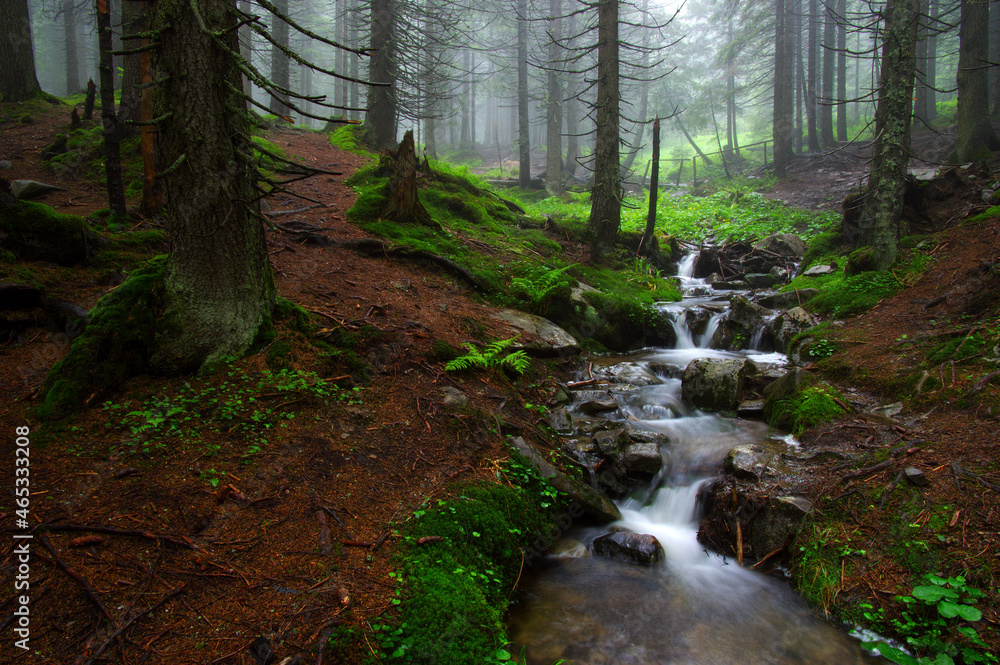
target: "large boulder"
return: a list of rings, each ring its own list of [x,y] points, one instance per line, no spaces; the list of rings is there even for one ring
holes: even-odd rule
[[[788,350],[789,345],[793,338],[816,324],[815,320],[803,307],[795,307],[779,315],[770,325],[774,342],[775,350],[784,353]]]
[[[765,418],[770,420],[778,403],[783,400],[793,397],[802,391],[818,382],[816,377],[800,367],[794,367],[778,379],[767,385],[763,390],[763,395],[765,400],[764,409]]]
[[[621,519],[621,514],[617,506],[604,494],[583,482],[572,478],[556,468],[536,449],[521,437],[507,437],[507,443],[524,458],[533,469],[556,489],[566,494],[575,502],[580,505],[584,512],[599,523],[609,523]]]
[[[769,499],[761,510],[754,514],[748,526],[746,542],[749,546],[752,555],[758,558],[785,547],[792,541],[799,529],[803,520],[813,507],[811,502],[801,497],[791,496],[778,496]]]
[[[758,373],[758,368],[754,363],[746,359],[721,360],[709,359],[695,359],[686,367],[682,380],[682,397],[687,402],[701,409],[729,411],[735,410],[740,401],[744,385],[747,377]]]
[[[782,310],[802,305],[819,293],[819,289],[809,288],[771,294],[758,299],[757,303],[763,307],[770,309]]]
[[[757,444],[749,444],[734,447],[724,460],[724,470],[737,479],[754,481],[759,479],[767,473],[776,471],[774,463],[777,454]]]
[[[578,353],[580,348],[576,340],[567,332],[547,319],[536,315],[515,310],[507,309],[494,314],[494,318],[505,322],[515,329],[523,333],[526,338],[515,343],[512,349],[522,349],[534,355],[545,356],[563,356]]]
[[[639,476],[652,477],[660,471],[663,461],[659,446],[651,441],[642,443],[632,443],[625,447],[621,455],[621,459],[627,473],[631,476]]]
[[[627,562],[645,565],[654,565],[663,560],[664,556],[663,548],[657,539],[649,534],[639,534],[625,531],[608,534],[593,540],[593,550],[595,555]]]
[[[754,251],[765,251],[785,257],[793,258],[797,259],[803,257],[808,247],[807,243],[803,239],[798,236],[793,234],[775,233],[757,242],[754,246]]]
[[[660,384],[662,380],[642,365],[630,361],[609,366],[594,369],[594,374],[597,378],[602,379],[618,384],[625,384],[639,387]]]
[[[750,301],[742,295],[737,295],[732,297],[730,312],[724,321],[718,327],[713,337],[712,344],[713,348],[730,350],[734,351],[746,348],[759,330],[764,327],[768,317],[772,315],[770,311]]]

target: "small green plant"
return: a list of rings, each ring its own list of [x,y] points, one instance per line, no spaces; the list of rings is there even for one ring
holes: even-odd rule
[[[559,290],[569,287],[574,281],[571,277],[567,276],[566,271],[578,264],[571,264],[558,269],[549,269],[543,266],[534,270],[527,277],[515,277],[511,279],[511,284],[516,293],[523,296],[535,306],[539,306],[554,293]]]
[[[829,341],[825,339],[821,339],[809,345],[806,351],[806,355],[815,360],[820,360],[832,356],[836,351],[836,347]]]
[[[964,664],[997,662],[997,657],[987,651],[988,647],[969,623],[979,622],[983,614],[975,605],[984,595],[982,591],[968,586],[963,576],[944,578],[936,574],[928,574],[923,577],[929,584],[915,586],[909,596],[897,596],[896,600],[907,607],[892,624],[914,651],[928,655],[914,657],[900,649],[884,643],[866,643],[867,647],[898,665],[954,665],[957,659]]]
[[[518,337],[514,337],[504,340],[497,340],[489,343],[481,349],[473,344],[468,342],[464,344],[470,352],[446,363],[445,367],[446,371],[462,371],[474,368],[492,370],[500,368],[509,369],[521,376],[531,363],[526,351],[522,350],[507,353],[506,351]]]

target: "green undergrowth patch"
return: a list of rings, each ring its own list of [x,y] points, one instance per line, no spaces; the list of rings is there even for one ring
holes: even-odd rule
[[[396,602],[399,613],[389,617],[376,630],[381,658],[395,662],[446,665],[510,662],[513,657],[507,650],[506,632],[503,620],[508,600],[520,575],[525,555],[553,525],[554,518],[565,506],[555,490],[522,463],[512,459],[498,475],[500,482],[463,486],[452,499],[427,502],[404,525],[398,577],[402,590]]]
[[[846,404],[842,395],[834,387],[823,384],[808,387],[794,395],[777,401],[772,409],[770,422],[772,426],[791,431],[796,435],[824,423],[834,421],[847,413],[841,404]]]
[[[824,517],[803,526],[790,550],[791,556],[790,570],[797,590],[807,601],[826,612],[830,612],[841,589],[844,577],[855,569],[863,565],[867,553],[860,532],[849,532],[845,524],[832,517]]]
[[[709,196],[701,197],[690,195],[657,197],[656,227],[659,232],[697,242],[711,238],[716,242],[751,241],[776,233],[795,233],[806,237],[833,230],[839,223],[839,217],[831,212],[819,213],[786,206],[752,191],[735,194],[731,191],[722,191]],[[622,230],[641,232],[645,227],[648,208],[648,196],[640,200],[627,198],[622,217]]]
[[[363,144],[361,140],[364,132],[363,126],[354,124],[344,124],[328,134],[331,145],[342,150],[363,156],[374,158],[376,155],[368,150]]]
[[[90,245],[96,238],[88,222],[82,217],[57,212],[51,207],[44,204],[30,201],[17,201],[12,207],[0,209],[0,230],[4,235],[4,246],[24,260],[44,260],[64,265],[71,265],[85,259]]]
[[[227,440],[237,447],[241,463],[248,464],[301,413],[325,402],[361,403],[360,389],[342,389],[336,383],[321,378],[314,372],[292,369],[258,371],[245,366],[227,365],[214,375],[207,377],[191,377],[168,391],[150,395],[131,395],[103,402],[106,427],[121,434],[122,448],[116,453],[153,455],[168,448],[191,446],[202,449],[208,458],[220,449],[220,441]],[[212,486],[218,483],[212,478],[205,478]]]

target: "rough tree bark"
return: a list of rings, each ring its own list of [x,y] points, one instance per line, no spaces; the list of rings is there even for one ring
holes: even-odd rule
[[[417,178],[418,164],[412,130],[408,130],[396,150],[384,152],[380,160],[380,168],[391,173],[387,187],[387,201],[381,217],[395,221],[425,225],[440,229],[440,225],[432,219],[429,213],[418,198]]]
[[[775,64],[772,127],[774,147],[774,172],[777,177],[784,178],[787,166],[792,156],[792,110],[793,92],[791,88],[792,82],[792,59],[791,12],[786,9],[786,0],[775,0],[776,19],[775,24]]]
[[[27,0],[8,0],[0,13],[0,63],[4,63],[0,71],[0,102],[15,102],[29,100],[41,91],[36,75],[33,51],[29,12]]]
[[[598,51],[596,133],[594,155],[594,181],[589,229],[591,237],[591,255],[599,260],[612,252],[620,228],[622,191],[620,180],[620,136],[619,132],[620,112],[619,67],[619,0],[598,0]]]
[[[531,177],[530,170],[530,128],[528,102],[527,29],[528,21],[526,0],[517,0],[516,10],[517,32],[517,140],[519,159],[519,186],[523,189],[530,188]]]
[[[903,208],[903,196],[908,163],[912,100],[915,71],[915,50],[919,12],[919,0],[888,0],[885,9],[885,30],[878,101],[875,122],[876,141],[874,147],[872,168],[859,219],[860,244],[872,247],[870,266],[880,270],[889,268],[897,258],[899,226]]]
[[[994,132],[989,119],[988,96],[988,24],[989,12],[987,0],[961,0],[960,42],[957,81],[958,86],[957,133],[956,150],[949,161],[960,163],[990,157],[993,150],[1000,149],[1000,140]]]
[[[847,0],[837,0],[837,118],[837,141],[846,142],[850,140],[847,127],[847,60],[846,45],[847,29],[846,22]]]
[[[140,121],[142,91],[141,86],[141,72],[142,54],[138,53],[124,56],[121,96],[118,116],[121,121],[134,123]],[[145,29],[145,3],[132,0],[127,0],[122,3],[121,30],[126,36],[141,32]],[[134,125],[122,125],[122,131],[127,134],[133,134],[138,133],[138,127]],[[124,41],[125,49],[133,49],[139,46],[139,40],[129,39]]]
[[[833,118],[835,44],[836,40],[833,8],[828,2],[824,2],[824,29],[822,67],[822,100],[819,108],[820,124],[820,138],[823,146],[830,146],[835,142]]]
[[[154,0],[149,7],[151,28],[162,33],[152,59],[153,79],[166,81],[155,88],[154,115],[172,114],[158,126],[159,163],[167,165],[165,181],[171,245],[165,272],[166,309],[151,364],[153,369],[165,373],[192,371],[246,351],[274,305],[275,289],[253,187],[256,175],[253,165],[238,153],[251,153],[250,128],[242,95],[242,76],[233,59],[199,25],[199,21],[231,50],[238,53],[235,0],[197,0],[195,13],[189,0]]]
[[[127,215],[120,155],[121,125],[115,113],[114,99],[111,16],[107,0],[97,0],[96,5],[99,42],[100,46],[100,88],[102,107],[103,136],[105,149],[105,168],[109,206],[113,215],[123,220]]]
[[[550,41],[548,50],[547,113],[546,154],[546,191],[554,197],[563,194],[562,173],[563,169],[562,154],[562,89],[560,83],[560,73],[557,69],[560,52],[558,41],[561,37],[560,30],[561,0],[549,0],[549,31]]]
[[[288,56],[279,49],[277,45],[272,44],[271,53],[270,81],[277,87],[283,89],[289,89],[290,81],[290,69]],[[283,20],[272,14],[271,29],[271,35],[276,43],[288,48],[289,40],[289,25]],[[270,109],[272,113],[279,116],[288,117],[292,110],[282,101],[282,97],[271,96]],[[289,0],[274,0],[274,4],[281,13],[287,16],[289,9]]]
[[[818,152],[820,148],[819,134],[817,130],[817,94],[816,90],[818,74],[819,40],[819,17],[818,0],[809,0],[808,33],[807,47],[808,51],[806,86],[806,96],[805,103],[807,123],[807,144],[810,152]],[[789,12],[786,8],[785,13]]]
[[[77,29],[75,11],[75,0],[64,0],[62,8],[66,74],[66,95],[73,95],[81,89],[79,70],[79,61],[77,47]]]
[[[370,61],[370,80],[381,83],[389,83],[389,86],[376,86],[369,88],[365,125],[364,142],[378,150],[394,148],[396,144],[396,118],[397,114],[396,81],[396,10],[394,0],[371,0],[371,47],[373,51]]]

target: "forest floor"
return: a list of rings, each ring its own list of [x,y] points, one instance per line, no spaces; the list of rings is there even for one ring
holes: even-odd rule
[[[91,409],[62,422],[39,425],[31,415],[47,370],[68,351],[68,336],[38,320],[0,345],[0,418],[7,428],[31,427],[31,523],[50,525],[32,544],[30,652],[9,652],[8,662],[71,663],[84,656],[131,663],[253,663],[248,645],[260,635],[268,639],[278,657],[312,651],[309,662],[359,663],[376,652],[370,626],[392,614],[398,586],[394,558],[396,528],[429,501],[450,496],[465,481],[497,482],[497,470],[507,454],[491,413],[530,432],[538,417],[523,404],[545,404],[574,365],[550,366],[515,384],[495,375],[452,376],[434,358],[433,341],[461,342],[514,336],[467,287],[436,268],[299,243],[289,234],[267,232],[279,294],[312,312],[331,334],[350,340],[353,350],[335,353],[320,351],[303,335],[283,326],[270,347],[234,365],[228,376],[169,379],[139,376],[114,395],[95,397]],[[846,507],[844,529],[858,535],[851,546],[876,553],[887,518],[858,501],[865,487],[885,487],[905,465],[919,466],[931,481],[910,516],[917,525],[948,509],[934,549],[944,571],[966,570],[980,588],[992,590],[981,633],[995,651],[1000,650],[997,596],[1000,548],[998,407],[998,386],[987,383],[975,408],[962,399],[983,376],[968,363],[943,364],[941,385],[914,402],[919,408],[888,424],[850,418],[807,434],[802,445],[831,444],[866,453],[905,443],[907,455],[863,477],[847,481],[833,463],[817,467],[812,497]],[[982,209],[979,184],[931,216],[938,231],[933,264],[919,280],[869,313],[838,325],[835,338],[848,350],[834,355],[825,369],[886,403],[901,397],[900,380],[911,375],[921,348],[904,340],[930,339],[944,329],[970,328],[988,314],[995,325],[996,290],[986,312],[967,313],[984,265],[1000,262],[1000,220],[959,224]],[[255,428],[244,414],[223,426],[163,432],[156,428],[165,403],[188,405],[224,394],[236,399],[267,367],[310,371],[339,384],[336,400],[301,395],[288,404],[279,384],[266,396],[270,421]],[[332,148],[324,135],[281,129],[270,136],[292,157],[345,175],[319,176],[298,184],[299,192],[325,205],[273,218],[314,224],[337,242],[364,235],[344,218],[356,194],[342,181],[366,160]],[[91,174],[69,173],[57,178],[38,155],[66,125],[65,113],[36,113],[31,124],[6,122],[0,134],[0,157],[13,163],[0,177],[52,182],[68,189],[40,199],[60,211],[89,216],[107,203]],[[140,254],[71,269],[36,263],[0,264],[0,281],[41,283],[49,296],[88,308],[121,281],[121,271]],[[863,564],[843,567],[839,592],[882,605],[906,588],[909,573],[891,556],[871,555]],[[316,649],[337,626],[360,629],[351,650],[316,656]],[[0,612],[4,633],[11,629],[13,559],[9,552],[0,557],[5,583]],[[444,388],[459,388],[471,404],[458,410],[445,406]],[[0,474],[14,479],[13,434],[8,434]],[[268,200],[271,213],[307,208],[300,200]],[[3,533],[17,532],[9,501],[0,516]],[[160,229],[160,220],[136,218],[132,230]],[[796,181],[804,191],[816,183],[804,177]]]

